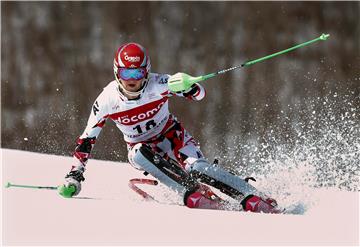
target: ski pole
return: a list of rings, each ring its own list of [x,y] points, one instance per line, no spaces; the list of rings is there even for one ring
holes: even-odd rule
[[[5,188],[14,187],[26,188],[37,189],[44,189],[53,190],[57,190],[58,187],[48,186],[39,186],[25,185],[11,184],[9,181],[5,186]]]
[[[176,92],[185,90],[185,89],[190,87],[194,84],[198,82],[203,81],[216,76],[220,74],[223,74],[230,71],[244,67],[250,66],[257,63],[280,55],[311,44],[318,41],[325,41],[331,35],[329,34],[323,34],[316,38],[311,40],[294,46],[284,50],[265,56],[254,60],[248,61],[240,65],[236,66],[216,72],[201,76],[195,77],[190,76],[186,74],[181,75],[183,83],[179,82],[181,82],[180,77],[178,81],[177,78],[169,83],[169,88],[170,86],[171,90]],[[184,83],[187,85],[184,87]]]
[[[142,184],[153,185],[157,185],[158,183],[158,181],[150,179],[147,179],[135,178],[130,180],[129,179],[129,184],[128,184],[131,189],[140,195],[145,199],[150,201],[153,200],[155,199],[147,193],[136,186],[136,184]]]

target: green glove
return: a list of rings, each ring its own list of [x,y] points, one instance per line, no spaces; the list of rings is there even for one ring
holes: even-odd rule
[[[195,84],[197,82],[202,80],[202,77],[193,77],[187,74],[180,72],[169,77],[168,82],[168,86],[170,91],[174,93],[177,93],[186,91],[190,90],[190,89],[194,83]]]
[[[71,198],[74,194],[76,190],[76,186],[71,184],[67,186],[65,185],[58,186],[58,193],[62,196],[66,198]]]

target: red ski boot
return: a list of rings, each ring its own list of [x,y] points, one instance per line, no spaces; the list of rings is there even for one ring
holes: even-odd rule
[[[199,189],[194,192],[190,193],[187,195],[185,195],[184,201],[186,206],[190,208],[212,209],[223,209],[224,207],[225,202],[211,190],[208,186],[201,184]]]
[[[255,212],[260,213],[258,212],[269,213],[278,214],[282,212],[282,211],[276,208],[277,204],[275,200],[270,198],[265,199],[265,200],[258,196],[254,195],[250,195],[248,196],[242,200],[241,205],[242,205],[244,210],[247,211]]]

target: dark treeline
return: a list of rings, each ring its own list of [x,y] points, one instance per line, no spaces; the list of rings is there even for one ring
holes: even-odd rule
[[[147,48],[151,58],[153,72],[173,74],[180,71],[195,75],[210,73],[260,57],[317,37],[322,33],[331,33],[330,39],[256,65],[226,74],[203,83],[207,90],[207,98],[200,102],[188,102],[183,99],[171,99],[171,109],[200,142],[205,154],[214,156],[214,150],[221,155],[229,155],[228,147],[248,142],[261,142],[268,134],[270,130],[274,130],[279,141],[293,140],[296,124],[300,122],[306,126],[312,124],[308,112],[322,112],[323,99],[335,94],[340,98],[345,97],[359,110],[360,79],[359,28],[359,2],[1,2],[1,94],[2,116],[1,127],[2,147],[66,155],[71,155],[77,138],[83,132],[93,102],[104,86],[113,79],[113,55],[118,46],[125,42],[134,41],[142,44]],[[100,159],[126,160],[126,151],[122,136],[113,123],[108,121],[94,149],[93,156]],[[347,109],[334,107],[334,114],[341,114]],[[240,141],[233,143],[234,136]]]

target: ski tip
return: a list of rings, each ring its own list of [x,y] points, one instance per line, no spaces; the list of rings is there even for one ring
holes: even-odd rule
[[[9,188],[11,185],[10,181],[9,183],[8,181],[5,186],[5,188]]]

